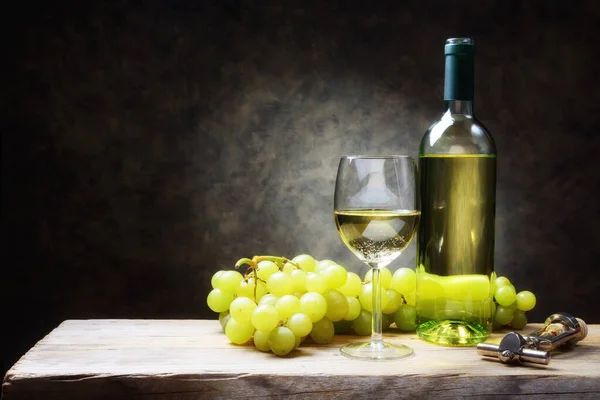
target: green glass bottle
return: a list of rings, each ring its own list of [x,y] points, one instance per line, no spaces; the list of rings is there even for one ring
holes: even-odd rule
[[[417,243],[417,332],[420,338],[438,344],[456,346],[474,345],[485,340],[491,332],[492,319],[494,268],[494,236],[496,169],[496,151],[494,142],[489,132],[473,115],[474,42],[468,38],[452,38],[445,42],[445,74],[444,97],[445,111],[442,117],[429,128],[422,139],[419,151],[421,214]]]

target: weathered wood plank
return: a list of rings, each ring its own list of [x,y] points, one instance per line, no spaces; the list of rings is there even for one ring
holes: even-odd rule
[[[575,395],[580,398],[600,398],[600,325],[589,326],[589,335],[573,351],[556,354],[548,367],[518,367],[480,358],[474,348],[450,348],[431,345],[420,340],[413,334],[388,333],[388,340],[406,343],[415,349],[415,358],[386,362],[364,362],[345,359],[339,352],[339,346],[357,338],[353,336],[336,336],[332,344],[325,346],[305,344],[290,356],[282,358],[255,350],[252,345],[232,346],[222,333],[218,321],[175,320],[67,320],[39,342],[8,371],[3,382],[3,400],[34,399],[114,399],[137,398],[151,399],[244,398],[280,396],[293,399],[306,397],[345,398],[361,397],[396,398],[400,397],[451,398],[474,396],[519,397],[523,396],[540,397]],[[530,324],[525,332],[535,329],[540,325]],[[491,340],[500,340],[501,334],[495,333]]]

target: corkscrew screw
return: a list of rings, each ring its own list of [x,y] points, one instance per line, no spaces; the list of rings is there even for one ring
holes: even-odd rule
[[[571,348],[579,341],[587,337],[587,326],[584,321],[569,314],[564,312],[553,314],[547,318],[542,328],[525,336],[513,331],[506,334],[499,344],[481,343],[477,345],[477,353],[482,356],[496,358],[505,363],[516,363],[521,364],[530,363],[548,365],[551,357],[550,351],[559,348]]]

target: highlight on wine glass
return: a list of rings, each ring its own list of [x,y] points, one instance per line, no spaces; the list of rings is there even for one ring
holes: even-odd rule
[[[370,340],[350,343],[341,348],[341,353],[346,357],[364,360],[393,360],[412,356],[414,352],[411,348],[403,344],[389,343],[383,340],[382,329],[382,312],[380,270],[399,257],[414,237],[418,224],[420,214],[418,197],[416,164],[413,157],[391,155],[389,156],[343,156],[340,161],[336,180],[334,202],[334,214],[338,232],[346,245],[358,258],[372,269],[372,293],[373,297],[372,332]]]

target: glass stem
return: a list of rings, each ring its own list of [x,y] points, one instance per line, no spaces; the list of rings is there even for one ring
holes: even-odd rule
[[[382,308],[381,293],[380,270],[377,268],[372,268],[372,304],[373,308],[372,313],[372,324],[371,347],[381,347],[383,342],[382,331]]]

